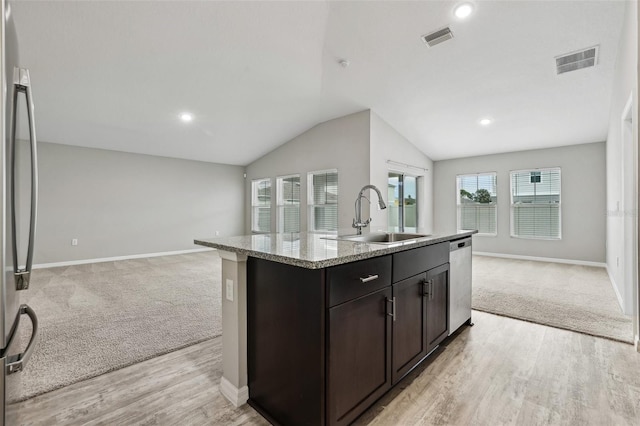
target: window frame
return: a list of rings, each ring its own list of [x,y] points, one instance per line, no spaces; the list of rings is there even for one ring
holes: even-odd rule
[[[286,233],[298,233],[300,232],[301,212],[301,206],[302,202],[301,198],[301,176],[298,172],[293,174],[276,176],[276,233],[285,233],[285,231],[283,230],[284,224],[281,218],[282,215],[281,208],[283,211],[285,206],[297,206],[298,210],[298,231],[287,231]],[[283,184],[285,179],[296,177],[298,178],[299,191],[299,197],[297,203],[284,203]]]
[[[308,210],[307,223],[307,230],[309,233],[324,234],[337,234],[339,227],[339,204],[338,200],[339,194],[339,173],[338,169],[326,169],[324,170],[320,170],[312,171],[307,173],[307,206]],[[314,186],[313,177],[316,175],[322,175],[333,174],[336,174],[336,203],[328,203],[316,204],[314,197]],[[335,230],[321,229],[315,229],[315,220],[314,209],[318,206],[329,206],[334,204],[336,207],[336,217]]]
[[[491,176],[493,176],[495,184],[495,204],[489,204],[494,207],[495,213],[495,227],[494,225],[495,232],[481,232],[478,230],[477,236],[497,237],[498,233],[498,226],[499,222],[498,219],[499,211],[498,207],[499,203],[498,188],[498,172],[479,172],[477,173],[465,173],[456,175],[456,227],[457,231],[464,231],[461,227],[461,205],[462,207],[460,192],[461,187],[460,184],[460,178],[469,177]]]
[[[561,167],[557,166],[555,167],[533,168],[528,169],[512,170],[509,173],[510,195],[510,238],[525,239],[547,241],[558,241],[562,240],[562,176]],[[513,174],[522,173],[533,173],[537,172],[539,173],[547,171],[556,171],[557,170],[559,179],[558,208],[558,237],[534,236],[525,236],[515,235],[515,219],[514,221],[515,206],[513,199],[514,195],[513,190]],[[546,205],[543,203],[531,203],[533,204]]]
[[[271,233],[272,223],[271,225],[273,190],[272,180],[269,176],[269,178],[264,178],[252,179],[251,184],[251,234],[266,234]],[[256,222],[258,218],[256,216],[256,209],[261,208],[266,208],[269,208],[269,231],[264,231],[256,229]],[[270,190],[269,199],[269,204],[259,204],[258,195],[256,189],[259,189],[258,185],[263,182],[268,182]]]

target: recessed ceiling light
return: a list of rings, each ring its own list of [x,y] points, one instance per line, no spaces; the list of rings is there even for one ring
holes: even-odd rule
[[[474,9],[473,5],[470,3],[461,3],[454,8],[454,14],[457,18],[462,19],[464,19],[471,15]]]
[[[480,125],[485,126],[489,126],[492,122],[493,120],[489,118],[484,118],[479,121],[479,123]]]
[[[191,113],[185,112],[181,114],[180,115],[180,119],[184,122],[190,122],[193,120],[193,116]]]

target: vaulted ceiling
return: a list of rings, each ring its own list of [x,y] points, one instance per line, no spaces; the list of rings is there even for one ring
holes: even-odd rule
[[[434,160],[600,141],[606,140],[613,73],[625,6],[623,1],[475,1],[475,14],[463,21],[454,18],[452,1],[284,1],[143,1],[14,1],[12,10],[18,33],[22,65],[31,69],[40,141],[231,164],[246,165],[318,123],[365,109],[371,109]],[[554,57],[598,44],[599,58],[597,66],[556,76]],[[423,42],[421,35],[449,26],[455,38],[429,49]],[[193,114],[193,121],[185,124],[178,117],[184,110]],[[494,122],[483,128],[477,122],[487,116]]]

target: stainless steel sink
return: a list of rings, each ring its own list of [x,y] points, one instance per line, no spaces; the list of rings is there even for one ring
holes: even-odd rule
[[[370,234],[357,235],[339,236],[334,238],[338,240],[379,244],[393,244],[401,242],[406,242],[410,240],[416,240],[420,238],[430,237],[426,234],[402,233],[368,233]]]

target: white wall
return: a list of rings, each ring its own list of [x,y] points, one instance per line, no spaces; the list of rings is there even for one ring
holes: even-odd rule
[[[634,287],[632,293],[635,293],[634,300],[635,300],[633,316],[634,316],[634,339],[636,350],[640,352],[640,281]],[[636,96],[636,100],[638,99],[637,94],[637,88],[639,87],[640,79],[640,43],[636,43]],[[640,123],[640,109],[636,103],[634,118],[635,123]],[[638,148],[638,124],[636,124],[634,131],[634,142]],[[638,251],[636,261],[636,271],[640,271],[640,253]],[[640,164],[640,149],[637,149],[636,154],[636,169],[638,169],[638,164]],[[636,231],[636,242],[640,241],[640,226]],[[637,17],[636,23],[640,21],[640,8],[636,7]],[[640,188],[640,173],[638,173],[636,184],[636,188]]]
[[[338,225],[340,229],[350,229],[354,213],[354,201],[361,187],[369,183],[369,151],[370,115],[368,110],[327,121],[317,125],[247,166],[246,171],[247,176],[245,186],[246,196],[245,231],[248,235],[251,231],[251,180],[272,177],[272,188],[275,188],[275,177],[300,173],[301,191],[301,209],[300,228],[301,232],[307,231],[307,212],[306,208],[307,186],[307,172],[330,169],[338,169],[338,209],[339,221]],[[272,191],[272,232],[276,232],[276,204],[275,191]]]
[[[607,240],[606,261],[608,270],[621,299],[625,313],[630,314],[632,310],[632,287],[631,282],[625,282],[623,271],[625,254],[624,223],[630,214],[634,218],[637,214],[633,206],[624,207],[623,187],[623,148],[622,125],[621,120],[624,108],[631,95],[633,99],[633,108],[637,111],[637,67],[638,59],[637,2],[627,2],[627,8],[623,25],[616,63],[612,93],[610,121],[606,147],[607,185]],[[637,121],[633,124],[633,133],[636,143],[638,126]]]
[[[241,234],[243,230],[242,214],[244,207],[243,167],[120,152],[39,142],[40,191],[36,249],[33,263],[47,263],[192,249],[199,248],[192,243],[194,238],[213,237],[218,230],[221,235]],[[78,246],[71,246],[71,238],[78,238]]]
[[[593,143],[556,148],[535,150],[440,161],[434,162],[434,196],[435,228],[440,229],[455,229],[457,218],[456,193],[456,175],[484,172],[497,172],[498,213],[498,236],[474,236],[474,251],[481,252],[596,262],[605,262],[605,143]],[[523,169],[553,167],[561,167],[562,188],[561,201],[562,240],[556,241],[511,238],[510,233],[510,192],[509,171]]]
[[[422,232],[433,233],[433,161],[423,153],[371,110],[370,159],[370,182],[380,189],[386,201],[387,195],[388,175],[390,171],[400,172],[419,177],[418,196],[418,226]],[[375,208],[375,195],[371,194],[373,207],[370,212],[372,220],[370,226],[372,231],[387,231],[388,209],[382,210]],[[421,167],[427,171],[412,167],[407,167],[387,164],[387,159],[413,166]]]

